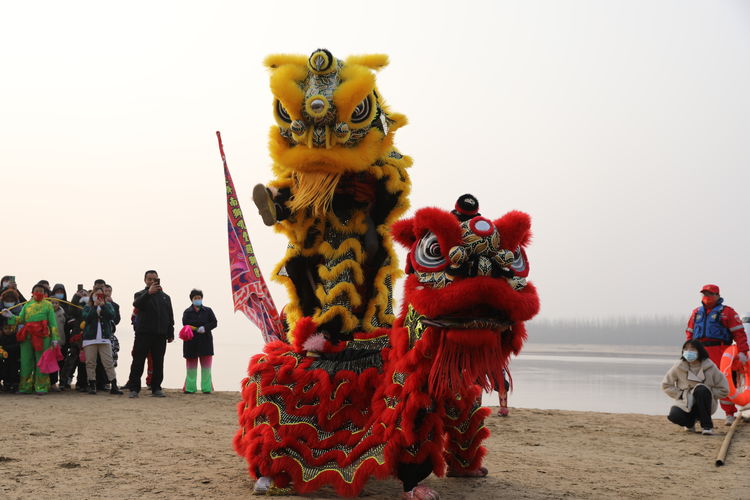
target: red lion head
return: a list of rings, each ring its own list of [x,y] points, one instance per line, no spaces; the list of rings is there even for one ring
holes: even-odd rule
[[[513,210],[495,221],[480,215],[477,198],[468,194],[460,197],[453,212],[432,208],[419,209],[413,218],[399,221],[392,226],[393,237],[409,250],[406,268],[407,276],[402,313],[399,322],[408,328],[417,323],[426,333],[424,338],[433,344],[433,365],[430,377],[431,393],[450,394],[467,384],[478,383],[486,389],[496,388],[502,381],[502,371],[506,366],[510,353],[518,354],[526,338],[524,323],[539,311],[539,298],[533,285],[527,281],[529,266],[525,251],[531,237],[529,215]]]

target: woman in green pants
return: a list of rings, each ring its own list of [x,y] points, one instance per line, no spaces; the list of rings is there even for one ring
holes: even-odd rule
[[[183,325],[191,327],[194,333],[194,338],[183,343],[183,355],[186,360],[186,378],[183,390],[186,393],[195,393],[197,389],[197,374],[199,361],[201,366],[201,391],[206,394],[213,391],[211,375],[212,358],[214,353],[212,332],[217,326],[217,320],[211,308],[203,305],[203,292],[194,288],[190,293],[191,306],[184,311],[182,319]]]

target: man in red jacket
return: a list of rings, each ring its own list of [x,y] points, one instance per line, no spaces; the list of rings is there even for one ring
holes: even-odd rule
[[[742,364],[748,361],[748,347],[747,336],[740,317],[731,307],[723,305],[723,300],[720,296],[720,290],[717,285],[707,284],[701,289],[702,299],[702,305],[693,311],[687,326],[686,335],[688,340],[695,339],[701,341],[715,365],[720,366],[721,358],[726,347],[735,342],[739,353],[739,360]],[[727,401],[721,401],[721,406],[727,415],[725,425],[731,425],[734,421],[737,409],[734,404]]]

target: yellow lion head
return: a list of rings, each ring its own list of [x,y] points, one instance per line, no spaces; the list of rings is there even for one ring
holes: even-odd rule
[[[264,62],[271,70],[271,88],[274,95],[274,115],[278,126],[271,129],[270,150],[278,168],[298,173],[333,174],[363,171],[384,155],[392,144],[393,132],[406,123],[405,117],[389,111],[376,87],[374,72],[387,65],[388,60],[386,55],[351,56],[343,61],[336,58],[327,49],[318,49],[308,57],[297,55],[270,55]]]

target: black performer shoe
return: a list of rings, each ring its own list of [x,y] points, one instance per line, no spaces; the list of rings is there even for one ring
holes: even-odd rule
[[[271,191],[267,187],[262,184],[257,184],[253,189],[252,198],[262,218],[263,222],[266,226],[273,226],[277,220],[276,217],[276,209]]]

